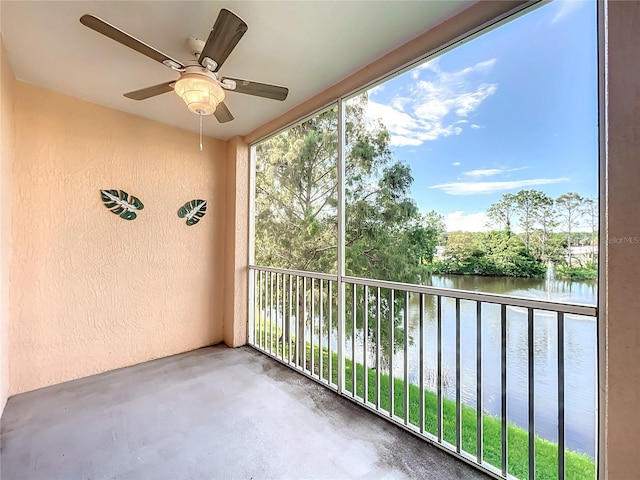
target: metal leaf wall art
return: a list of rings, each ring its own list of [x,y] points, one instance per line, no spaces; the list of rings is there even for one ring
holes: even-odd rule
[[[134,220],[137,216],[136,211],[144,208],[143,204],[137,197],[127,194],[127,192],[120,190],[110,189],[112,190],[100,190],[103,203],[111,212],[126,220]]]
[[[197,199],[196,200],[192,200],[183,205],[178,211],[178,216],[181,218],[186,218],[186,225],[191,226],[197,224],[200,220],[205,214],[206,210],[207,200]]]

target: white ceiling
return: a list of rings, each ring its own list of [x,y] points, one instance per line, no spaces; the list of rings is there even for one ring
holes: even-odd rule
[[[9,1],[1,0],[1,31],[17,79],[98,104],[197,132],[198,120],[173,92],[138,102],[122,97],[124,93],[178,78],[176,72],[82,25],[78,20],[85,12],[99,17],[166,54],[183,62],[192,59],[185,40],[191,36],[206,39],[221,8],[227,8],[242,18],[250,28],[220,70],[221,75],[285,86],[290,89],[287,101],[281,102],[230,92],[225,102],[236,120],[220,125],[213,116],[204,119],[204,134],[223,139],[245,134],[341,80],[381,56],[467,7],[471,0],[400,1],[299,1],[293,2],[257,1]]]

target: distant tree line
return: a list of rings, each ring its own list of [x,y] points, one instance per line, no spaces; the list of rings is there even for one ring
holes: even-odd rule
[[[598,208],[596,199],[583,197],[575,192],[566,193],[555,199],[538,190],[520,190],[515,194],[508,193],[487,209],[488,225],[494,229],[488,232],[452,232],[447,234],[442,244],[445,248],[443,258],[434,264],[434,272],[460,274],[499,275],[531,277],[543,276],[550,262],[559,267],[560,275],[571,278],[595,278],[597,271]],[[572,248],[578,246],[590,246],[587,258],[583,255],[577,261]],[[587,226],[588,232],[575,230]]]

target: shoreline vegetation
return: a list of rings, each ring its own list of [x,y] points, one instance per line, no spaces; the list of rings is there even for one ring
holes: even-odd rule
[[[541,278],[549,277],[548,266],[537,269],[531,274],[508,274],[499,267],[494,267],[490,269],[479,269],[472,265],[452,266],[450,263],[442,262],[435,260],[429,270],[429,274],[434,275],[455,275],[470,276],[474,275],[492,277]],[[590,281],[597,280],[598,276],[598,266],[588,261],[585,266],[576,266],[570,267],[566,265],[554,266],[553,279],[559,280],[582,281]]]
[[[544,255],[538,250],[542,247],[535,244],[532,237],[528,248],[522,235],[507,230],[495,231],[486,232],[473,232],[457,231],[444,234],[438,247],[442,252],[439,256],[434,256],[426,266],[426,271],[431,274],[474,275],[497,277],[548,278],[582,281],[597,279],[598,268],[594,246],[586,246],[587,252],[579,256],[573,254],[571,263],[567,262],[566,256],[568,251],[566,233],[552,233]],[[578,239],[578,234],[571,234]]]
[[[514,424],[508,423],[508,474],[518,478],[528,478],[528,432]],[[501,419],[484,412],[482,416],[483,440],[483,462],[499,469],[501,464]],[[535,478],[542,480],[558,479],[558,444],[535,436]],[[270,334],[271,325],[265,318],[261,318],[256,329],[257,338],[260,342],[254,340],[255,345],[276,357],[288,359],[288,342],[282,343],[282,331],[276,324],[272,325],[276,331]],[[595,461],[586,454],[565,450],[565,478],[578,479],[595,479]],[[389,413],[391,381],[388,373],[380,372],[380,398],[376,399],[377,372],[375,368],[367,368],[367,400],[374,405],[379,402],[380,408]],[[476,457],[477,413],[475,408],[462,404],[461,428],[462,432],[461,449],[467,453]],[[331,376],[329,376],[328,349],[313,347],[313,374],[330,383],[336,383],[338,371],[338,360],[336,352],[331,354]],[[442,398],[442,440],[456,446],[456,401]],[[437,393],[424,388],[424,431],[437,436]],[[410,382],[408,390],[408,418],[411,425],[419,428],[420,416],[420,387]],[[393,408],[395,417],[405,418],[404,379],[393,377]],[[363,364],[355,363],[356,396],[363,400],[365,371]],[[345,390],[353,394],[353,361],[345,357]],[[307,373],[311,373],[312,345],[305,343]],[[320,376],[320,354],[322,354],[322,373]],[[295,350],[295,339],[292,335],[292,345]],[[274,346],[270,351],[272,337]]]

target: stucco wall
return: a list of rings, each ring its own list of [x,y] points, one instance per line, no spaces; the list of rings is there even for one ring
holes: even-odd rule
[[[15,78],[9,62],[7,53],[0,34],[0,59],[1,67],[0,90],[0,204],[0,255],[0,417],[6,403],[9,386],[8,378],[9,374],[8,335],[9,301],[9,271],[11,244],[11,216],[12,166],[14,154],[14,135],[13,102],[15,87]]]
[[[608,134],[606,174],[608,178],[607,221],[607,234],[606,311],[607,347],[606,351],[607,381],[605,390],[606,406],[606,478],[613,480],[639,478],[640,472],[640,368],[640,265],[640,62],[640,2],[613,1],[608,3],[608,104],[606,110],[608,117]]]
[[[16,146],[13,173],[13,255],[11,264],[10,395],[28,390],[217,343],[223,339],[223,300],[226,142],[205,138],[204,151],[199,152],[197,135],[127,114],[102,107],[17,81],[15,101]],[[121,189],[137,197],[145,204],[137,219],[127,222],[107,210],[100,199],[99,189]],[[189,227],[176,214],[180,206],[194,198],[208,199],[207,214],[199,224]]]

